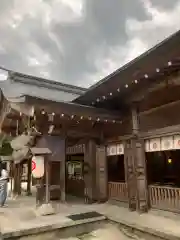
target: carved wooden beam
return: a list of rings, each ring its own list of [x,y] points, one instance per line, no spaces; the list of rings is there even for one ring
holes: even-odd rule
[[[150,110],[144,111],[139,113],[140,116],[147,115],[160,110],[162,109],[176,105],[180,103],[180,100],[172,102],[171,102],[157,107],[149,109]]]
[[[66,150],[66,154],[71,155],[71,154],[75,154],[84,153],[85,151],[85,144],[78,144],[74,145],[69,147],[68,146]]]
[[[70,116],[75,115],[79,117],[87,118],[87,120],[90,116],[93,119],[97,119],[99,118],[104,120],[108,119],[109,120],[113,120],[120,121],[121,119],[120,113],[115,111],[109,111],[105,109],[98,108],[81,105],[80,104],[60,102],[55,102],[43,99],[34,98],[29,96],[26,96],[26,102],[32,106],[34,105],[36,109],[42,110],[42,109],[46,111],[47,113],[51,113],[53,112],[60,115],[62,114]]]
[[[67,136],[68,137],[73,138],[77,138],[88,137],[86,136],[94,138],[98,138],[100,137],[99,134],[98,134],[95,132],[89,131],[71,130],[72,129],[68,130],[66,134]],[[62,131],[58,130],[54,130],[52,135],[61,135],[62,133]]]
[[[180,134],[180,125],[173,125],[175,126],[170,126],[162,128],[160,128],[144,132],[140,132],[139,136],[141,137],[139,138],[145,139],[158,137],[169,136],[176,134]]]

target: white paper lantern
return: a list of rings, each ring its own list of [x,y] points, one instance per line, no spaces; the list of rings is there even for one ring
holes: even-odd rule
[[[42,156],[35,156],[32,158],[32,162],[34,166],[34,168],[32,172],[32,176],[35,178],[40,178],[44,176],[44,157]]]

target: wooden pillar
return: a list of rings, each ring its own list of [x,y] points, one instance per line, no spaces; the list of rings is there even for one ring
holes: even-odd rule
[[[135,184],[130,184],[129,188],[135,187],[136,189],[136,210],[142,212],[147,212],[148,210],[148,194],[147,183],[146,164],[145,153],[144,142],[143,140],[139,138],[139,132],[140,126],[139,119],[139,115],[137,106],[134,106],[132,110],[132,134],[133,136],[131,140],[130,139],[131,145],[131,152],[132,150],[131,160],[132,178],[134,182],[135,180]],[[131,189],[130,192],[133,192],[133,196],[135,192]]]
[[[13,169],[14,175],[14,180],[13,193],[16,197],[16,195],[21,195],[21,165],[19,162],[18,164],[14,164],[14,171]]]
[[[106,150],[105,146],[103,145],[98,145],[96,149],[96,179],[97,193],[97,197],[99,202],[104,202],[108,200],[108,184],[107,167]]]
[[[21,184],[22,170],[22,164],[20,163],[18,164],[17,165],[17,192],[20,197],[21,194]]]
[[[44,177],[36,179],[36,205],[39,206],[43,204],[44,202]]]
[[[60,161],[60,182],[61,196],[61,200],[62,202],[66,201],[66,188],[65,184],[66,180],[66,142],[65,137],[63,141],[62,139],[62,148],[61,148],[62,150],[60,158],[61,158]]]
[[[13,166],[13,180],[14,178],[13,185],[13,194],[14,196],[18,195],[18,187],[17,186],[18,182],[17,178],[18,180],[18,169],[17,164],[14,163]]]
[[[28,196],[32,195],[31,190],[31,186],[32,176],[31,178],[32,172],[32,159],[30,159],[32,158],[28,159],[28,164],[27,162],[28,166],[28,171],[27,175],[28,173],[27,178],[27,196]]]
[[[22,181],[23,169],[23,165],[24,164],[20,163],[20,170],[19,170],[20,172],[19,176],[20,174],[19,179],[19,195],[23,194],[22,193]]]
[[[13,195],[16,195],[16,166],[13,162],[12,170],[13,184]]]
[[[128,192],[128,196],[129,208],[131,211],[135,211],[136,209],[137,196],[136,193],[136,178],[134,160],[134,153],[133,148],[134,150],[133,144],[134,146],[134,142],[132,139],[128,139],[130,140],[125,141],[124,147],[125,145],[124,151],[124,155],[125,171],[125,175],[127,184]]]
[[[85,202],[90,203],[92,203],[96,201],[97,200],[96,193],[96,144],[94,140],[92,139],[88,139],[86,142],[85,146],[84,161],[84,188]]]
[[[45,163],[45,202],[47,205],[50,201],[50,195],[49,180],[49,172],[50,168],[48,158],[48,156],[46,156],[44,157]]]
[[[14,164],[11,160],[10,165],[10,188],[11,198],[13,195],[12,196],[13,193],[13,166]]]

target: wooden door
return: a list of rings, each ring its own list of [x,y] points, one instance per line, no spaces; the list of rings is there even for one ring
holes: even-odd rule
[[[136,139],[135,144],[136,151],[135,160],[136,177],[137,181],[137,210],[141,212],[147,212],[148,210],[148,197],[147,180],[146,165],[145,152],[144,141],[139,139]]]
[[[60,179],[59,175],[60,169],[60,165],[61,163],[57,161],[51,161],[50,164],[50,170],[51,168],[50,173],[50,199],[53,200],[60,200],[61,194]]]
[[[106,201],[108,197],[108,188],[107,171],[107,167],[106,154],[106,150],[105,146],[98,146],[96,150],[96,176],[97,184],[96,182],[97,190],[97,196],[99,201]]]
[[[84,156],[80,155],[81,156],[73,155],[71,156],[69,156],[69,161],[66,162],[66,193],[70,195],[70,196],[74,196],[80,198],[84,198],[84,181],[83,166],[83,162]],[[76,159],[76,161],[71,161],[71,159]],[[72,170],[73,168],[73,172]]]
[[[135,150],[134,142],[133,140],[129,140],[125,142],[124,156],[125,166],[125,173],[128,190],[129,210],[135,211],[136,209],[137,191],[136,177],[135,170],[134,158]]]

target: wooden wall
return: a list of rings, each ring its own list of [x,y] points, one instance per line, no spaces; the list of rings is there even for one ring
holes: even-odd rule
[[[62,139],[64,138],[58,136],[54,136],[44,135],[37,142],[36,147],[46,147],[50,149],[52,153],[52,154],[48,156],[50,171],[49,176],[50,174],[50,195],[52,199],[59,199],[63,197],[63,201],[65,197],[65,139]]]
[[[151,113],[144,115],[140,115],[140,128],[141,132],[144,132],[157,129],[180,124],[180,102],[175,103],[177,104],[170,104],[164,107],[161,107],[155,111],[152,111]]]

